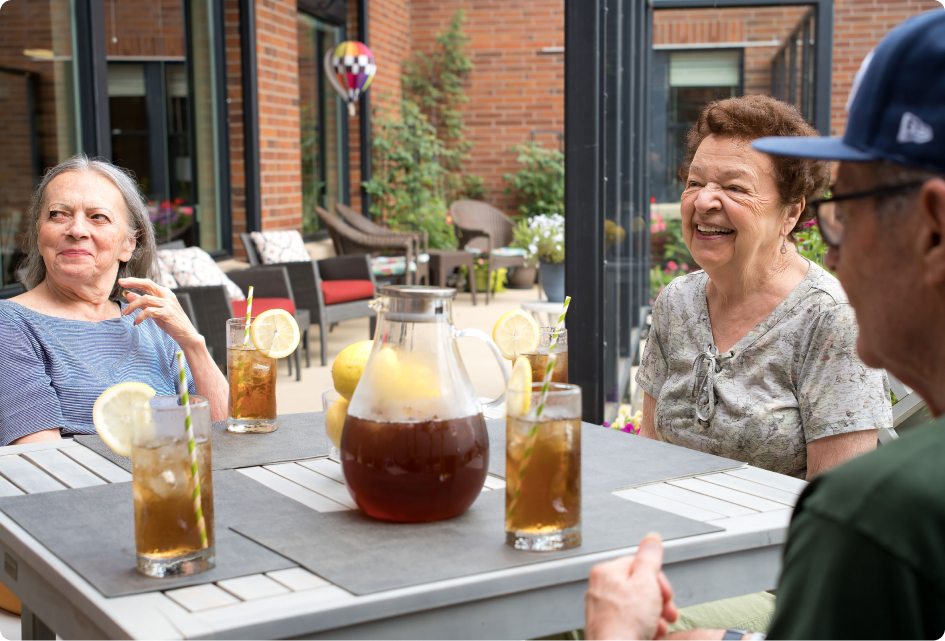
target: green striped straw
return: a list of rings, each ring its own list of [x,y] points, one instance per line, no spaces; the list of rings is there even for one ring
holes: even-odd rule
[[[536,411],[536,423],[529,432],[526,446],[518,473],[517,486],[508,509],[509,519],[514,513],[521,491],[522,482],[527,469],[529,460],[540,430],[540,425],[539,421],[544,411],[550,387],[550,382],[557,358],[555,352],[556,344],[560,334],[564,329],[565,319],[571,299],[568,295],[564,302],[562,310],[551,338],[549,349],[549,356],[543,378],[539,401]]]
[[[244,347],[248,345],[250,337],[250,326],[253,297],[253,286],[250,286],[248,291],[246,315],[243,346]]]
[[[200,536],[201,548],[207,548],[207,540],[206,525],[202,510],[201,497],[201,488],[199,476],[195,439],[193,430],[186,376],[183,351],[177,350],[177,357],[179,368],[178,385],[181,402],[185,410],[185,428],[188,440],[188,449],[191,465],[191,475],[194,480],[194,488],[193,497],[195,516]]]

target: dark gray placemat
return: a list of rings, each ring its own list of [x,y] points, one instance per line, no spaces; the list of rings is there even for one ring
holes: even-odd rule
[[[686,476],[708,473],[740,466],[740,462],[582,422],[582,483],[585,488],[597,487],[609,490]],[[505,419],[486,420],[490,441],[490,457],[489,472],[505,479]]]
[[[228,525],[255,520],[275,520],[297,513],[296,507],[309,510],[294,501],[235,471],[221,471],[213,475],[216,551],[216,568],[188,577],[156,579],[142,575],[135,570],[135,545],[132,482],[12,497],[0,499],[0,509],[107,597],[112,597],[212,582],[230,578],[294,567],[295,563],[230,530]]]
[[[400,524],[374,520],[357,511],[318,514],[300,506],[295,515],[277,520],[253,520],[230,527],[290,559],[327,580],[357,595],[366,594],[562,558],[593,553],[635,545],[649,532],[657,531],[667,540],[718,531],[722,528],[688,519],[615,497],[602,490],[584,492],[582,511],[582,546],[570,550],[545,553],[516,551],[505,544],[504,521],[505,496],[501,491],[484,492],[465,514],[450,520],[420,524]]]
[[[278,416],[278,430],[267,434],[235,434],[227,431],[225,421],[211,423],[212,470],[223,470],[284,462],[328,455],[330,443],[325,432],[323,411],[282,415]],[[132,459],[116,454],[96,435],[76,435],[75,440],[130,472]]]

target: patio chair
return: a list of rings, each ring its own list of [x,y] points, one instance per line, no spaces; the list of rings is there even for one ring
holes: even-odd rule
[[[356,229],[365,233],[383,236],[400,237],[404,236],[413,238],[415,244],[414,253],[419,256],[428,252],[428,234],[424,232],[398,232],[378,224],[343,203],[337,203],[334,208],[340,218]]]
[[[893,407],[893,428],[884,428],[879,430],[879,441],[880,445],[886,445],[899,438],[898,431],[907,430],[934,420],[925,402],[919,395],[896,378],[887,372],[890,388],[897,398],[897,402]]]
[[[404,236],[377,235],[365,233],[353,227],[338,217],[324,209],[316,206],[315,211],[331,238],[338,256],[368,254],[372,256],[372,272],[383,277],[389,277],[408,284],[416,284],[419,266],[415,259],[413,238]],[[390,261],[376,261],[385,254],[403,257],[403,261],[399,261],[391,265],[392,269],[378,270],[379,265]]]
[[[297,307],[308,310],[312,323],[318,323],[320,330],[321,365],[326,366],[327,336],[334,324],[341,321],[369,317],[369,338],[373,338],[376,321],[376,312],[366,304],[375,296],[375,284],[368,255],[358,256],[342,256],[313,261],[279,263],[287,272]],[[241,233],[241,239],[248,258],[258,264],[260,258],[250,235]],[[309,366],[309,356],[306,348],[306,366]]]
[[[469,200],[457,200],[450,207],[450,214],[461,248],[471,247],[482,250],[488,262],[487,285],[493,282],[493,272],[501,268],[525,267],[526,263],[524,252],[508,247],[513,237],[514,222],[501,211],[484,202]],[[485,302],[489,302],[489,287],[487,287]]]

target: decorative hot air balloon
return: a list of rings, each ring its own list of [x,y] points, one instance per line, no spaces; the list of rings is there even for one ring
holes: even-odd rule
[[[366,91],[370,85],[376,72],[376,67],[374,55],[366,45],[357,41],[345,41],[326,53],[324,60],[324,66],[327,77],[335,89],[347,103],[350,116],[355,116],[355,104],[359,99],[361,92]]]

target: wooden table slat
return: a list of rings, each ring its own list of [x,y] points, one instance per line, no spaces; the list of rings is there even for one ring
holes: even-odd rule
[[[339,483],[344,483],[344,479],[340,463],[332,460],[326,457],[321,458],[311,459],[297,462],[298,464],[325,476]]]
[[[43,450],[56,449],[63,449],[75,447],[79,447],[81,444],[70,438],[56,440],[42,441],[13,445],[3,446],[0,451],[4,455],[10,455]]]
[[[749,466],[726,472],[727,474],[752,481],[779,489],[798,495],[806,488],[807,482],[796,478],[771,472],[763,469],[750,466]]]
[[[0,474],[26,493],[30,494],[67,489],[64,485],[33,464],[17,455],[0,456]]]
[[[722,514],[676,501],[668,498],[643,492],[634,488],[613,492],[614,495],[622,498],[691,519],[705,522],[725,518]]]
[[[725,501],[663,483],[657,483],[636,488],[644,492],[673,499],[677,501],[719,513],[728,517],[757,513],[757,511]]]
[[[506,482],[502,479],[491,475],[487,475],[485,481],[485,487],[495,490],[500,489],[504,489],[506,486]]]
[[[215,584],[243,601],[245,601],[274,596],[291,592],[287,587],[262,574],[257,574],[219,581]]]
[[[167,591],[163,593],[190,612],[197,612],[213,608],[240,603],[238,598],[213,584],[208,583]]]
[[[106,484],[106,482],[57,449],[45,450],[25,453],[20,456],[31,461],[65,485],[71,488],[91,487]],[[79,448],[66,448],[70,450]]]
[[[59,450],[60,451],[109,483],[131,482],[132,478],[132,474],[90,449],[80,445],[81,446]]]
[[[785,508],[783,504],[771,501],[752,495],[701,480],[691,478],[672,481],[669,484],[748,508],[762,512],[775,511]]]
[[[299,591],[328,586],[332,585],[330,582],[301,567],[296,567],[266,573],[266,576],[278,582],[293,591]]]
[[[25,494],[22,490],[4,478],[0,476],[0,497],[17,496]]]
[[[778,489],[724,473],[719,473],[696,477],[701,480],[726,487],[757,496],[792,507],[797,503],[798,495]]]
[[[295,463],[282,463],[284,464],[266,465],[264,468],[319,494],[345,506],[350,509],[357,509],[356,504],[351,498],[345,485],[333,480],[306,467],[301,466]]]
[[[305,488],[298,484],[272,472],[259,467],[237,469],[237,471],[288,497],[301,503],[319,512],[346,511],[347,507],[328,498]]]

